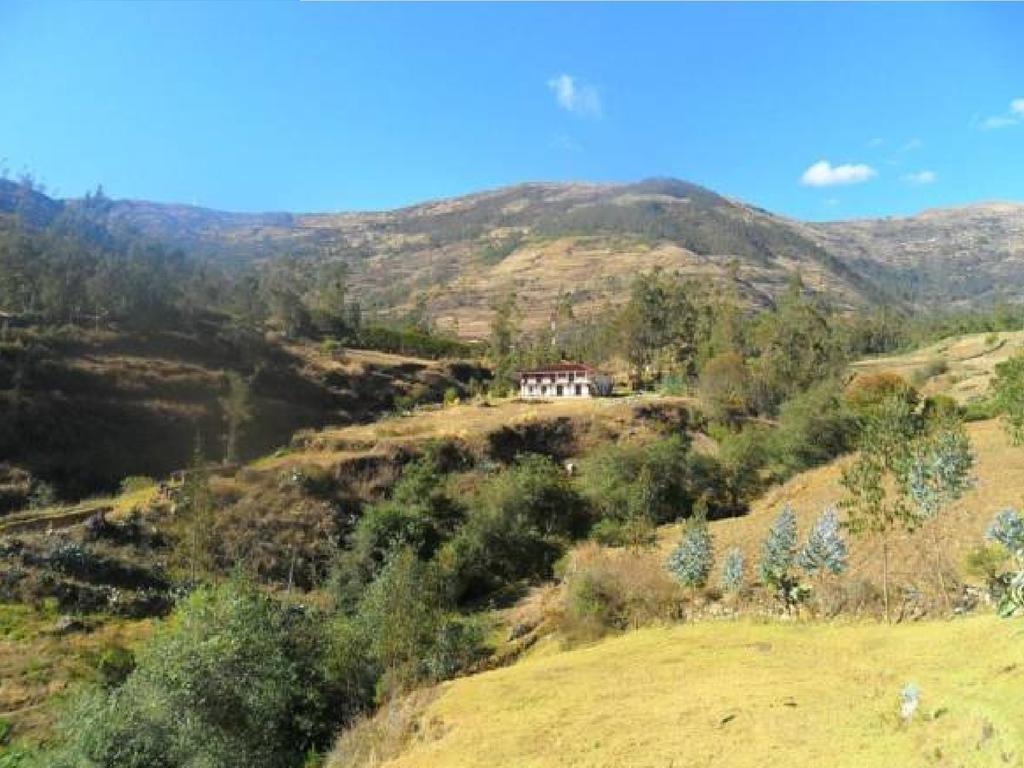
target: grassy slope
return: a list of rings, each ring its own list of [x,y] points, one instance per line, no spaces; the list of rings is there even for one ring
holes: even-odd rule
[[[801,624],[711,623],[638,631],[588,648],[537,656],[514,666],[455,681],[423,712],[420,728],[403,755],[385,764],[392,768],[541,767],[696,766],[883,766],[1024,765],[1024,646],[1021,625],[986,616],[953,622],[931,622],[890,628],[879,624]],[[922,689],[920,717],[905,727],[896,716],[899,691],[910,681]]]
[[[901,355],[867,359],[856,364],[853,368],[862,373],[894,372],[911,381],[928,373],[929,367],[941,362],[945,364],[946,370],[929,378],[921,387],[925,395],[941,393],[955,397],[962,404],[984,397],[996,365],[1024,349],[1024,332],[1003,332],[970,334],[946,339],[924,348]]]
[[[54,632],[58,616],[50,606],[37,609],[19,605],[0,605],[0,717],[13,725],[15,737],[32,741],[47,735],[56,716],[58,700],[68,687],[80,681],[95,678],[98,661],[103,651],[115,645],[133,648],[152,633],[152,620],[129,620],[111,617],[93,617],[88,620],[94,631],[60,635]]]
[[[447,683],[433,702],[425,705],[406,748],[386,766],[409,768],[421,766],[757,766],[1024,765],[1024,697],[1024,626],[985,615],[949,622],[927,622],[893,627],[872,623],[707,623],[672,628],[642,630],[580,650],[559,653],[552,644],[515,666]],[[1011,447],[997,420],[967,425],[977,456],[976,487],[934,524],[914,534],[895,537],[893,582],[925,586],[934,570],[933,543],[937,538],[947,565],[962,571],[965,553],[981,541],[985,527],[999,508],[1024,503],[1024,450]],[[1024,345],[1024,334],[1001,334],[995,343],[983,334],[952,339],[912,354],[862,362],[861,370],[894,370],[908,377],[940,358],[949,370],[924,382],[925,392],[949,392],[962,401],[984,395],[994,365]],[[758,500],[747,517],[713,523],[717,551],[738,545],[754,565],[766,530],[784,502],[795,506],[803,536],[822,509],[842,498],[840,461],[799,475]],[[879,543],[872,539],[851,541],[851,577],[880,581]],[[898,692],[909,681],[923,689],[922,713],[930,715],[904,727],[896,717]],[[663,528],[660,550],[648,556],[660,560],[679,535],[678,527]],[[333,766],[347,766],[337,754]]]
[[[893,538],[892,574],[895,582],[927,582],[933,570],[934,536],[938,537],[947,566],[962,570],[966,553],[982,542],[985,529],[998,511],[1008,506],[1019,508],[1024,504],[1024,449],[1011,446],[998,421],[990,420],[967,425],[967,431],[976,454],[975,487],[936,520],[913,534],[896,534]],[[840,501],[844,494],[839,482],[844,460],[805,472],[767,493],[754,503],[749,514],[743,517],[715,522],[712,527],[718,553],[734,546],[742,548],[749,564],[757,563],[760,547],[768,528],[784,504],[790,503],[796,512],[801,537],[805,536],[813,522],[826,506]],[[881,577],[880,544],[875,538],[850,540],[851,567],[850,578],[862,577],[878,583]],[[678,540],[679,526],[669,526],[662,530],[662,544],[666,549]]]

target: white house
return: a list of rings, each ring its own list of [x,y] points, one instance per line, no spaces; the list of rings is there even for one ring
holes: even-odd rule
[[[578,363],[558,363],[535,369],[520,371],[520,397],[525,398],[552,398],[591,397],[597,394],[594,387],[594,377],[597,372],[590,366]]]

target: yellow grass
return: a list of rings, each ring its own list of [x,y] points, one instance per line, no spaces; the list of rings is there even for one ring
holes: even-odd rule
[[[495,768],[744,767],[763,767],[1022,766],[1024,757],[1024,625],[987,616],[963,620],[888,627],[878,624],[771,624],[717,622],[642,630],[586,648],[539,656],[510,667],[443,685],[440,696],[424,709],[418,734],[400,757],[383,764],[391,768]],[[918,715],[907,725],[897,716],[899,692],[910,681],[922,690]]]
[[[971,334],[947,339],[913,352],[901,355],[868,359],[854,364],[855,370],[866,373],[895,372],[909,381],[917,375],[925,375],[930,364],[943,360],[947,366],[946,372],[930,377],[921,387],[925,395],[940,393],[947,394],[964,403],[979,399],[985,395],[997,364],[1024,350],[1024,332],[1002,332]]]
[[[369,424],[327,429],[311,435],[304,450],[264,458],[250,465],[255,469],[276,469],[306,463],[327,466],[349,458],[435,439],[456,439],[471,443],[486,439],[487,435],[505,426],[510,427],[561,418],[590,419],[611,429],[623,431],[634,425],[632,409],[641,402],[676,403],[693,406],[693,399],[664,396],[637,396],[621,398],[587,398],[544,401],[494,400],[487,406],[476,403],[462,403],[442,408],[419,410],[410,415],[387,418]]]
[[[0,716],[14,726],[14,736],[19,739],[37,740],[46,736],[54,718],[60,696],[73,684],[94,677],[96,661],[105,648],[115,645],[133,648],[152,633],[152,620],[130,620],[108,617],[93,617],[87,621],[98,625],[92,631],[60,636],[54,633],[58,614],[50,607],[40,610],[21,605],[0,605]]]

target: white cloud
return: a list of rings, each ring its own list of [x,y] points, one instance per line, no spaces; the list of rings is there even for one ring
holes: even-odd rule
[[[867,145],[870,148],[877,148],[883,146],[885,143],[885,139],[881,137],[875,137],[868,142]]]
[[[919,149],[923,146],[923,141],[918,137],[914,137],[905,143],[902,148],[904,152],[913,151]]]
[[[1019,124],[1024,122],[1024,98],[1016,98],[1010,101],[1008,111],[1004,114],[987,117],[980,122],[980,127],[984,130],[992,130],[1002,128]]]
[[[548,80],[547,85],[554,95],[559,106],[569,112],[586,117],[600,117],[602,113],[602,106],[599,92],[595,86],[585,83],[570,75],[564,73]]]
[[[861,183],[869,180],[877,175],[875,169],[865,164],[842,164],[834,166],[827,160],[822,160],[813,164],[805,170],[801,178],[801,183],[806,186],[823,187]]]
[[[937,173],[931,170],[923,170],[906,174],[901,177],[904,182],[916,185],[926,185],[934,183],[938,178]]]

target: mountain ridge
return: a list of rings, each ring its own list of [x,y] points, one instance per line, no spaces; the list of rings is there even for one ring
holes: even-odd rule
[[[1024,203],[985,201],[960,207],[928,209],[910,216],[812,222],[782,216],[684,180],[656,177],[635,182],[526,182],[382,211],[245,213],[141,200],[105,200],[102,214],[108,224],[131,228],[200,256],[231,264],[265,263],[285,257],[310,262],[341,260],[348,264],[352,289],[367,309],[398,318],[418,308],[435,324],[471,338],[486,335],[491,306],[511,290],[518,293],[526,329],[541,329],[567,295],[577,314],[591,314],[623,299],[633,274],[659,267],[715,283],[734,278],[743,298],[753,306],[773,303],[795,271],[800,273],[808,289],[845,311],[886,303],[909,309],[966,308],[1024,297]],[[83,208],[83,199],[56,200],[0,182],[0,210],[29,209],[29,221],[44,223],[62,210]]]

